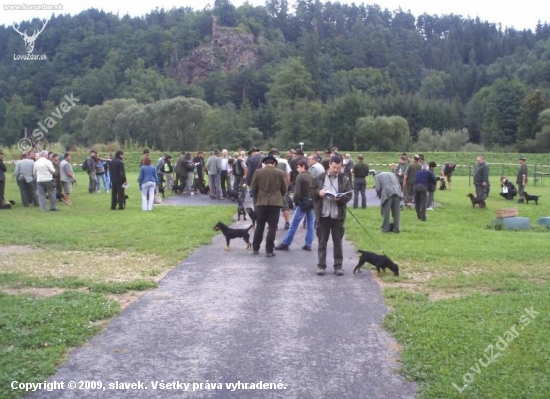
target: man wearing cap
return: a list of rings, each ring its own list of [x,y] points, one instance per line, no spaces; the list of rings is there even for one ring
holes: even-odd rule
[[[266,222],[268,225],[268,231],[266,237],[266,257],[271,257],[275,256],[274,252],[276,231],[284,198],[287,192],[288,183],[284,173],[277,168],[278,161],[274,156],[268,155],[262,161],[266,167],[257,170],[254,174],[251,185],[257,217],[256,226],[252,245],[253,255],[258,255],[263,238]]]
[[[519,197],[518,202],[523,204],[524,200],[524,190],[526,183],[527,185],[528,174],[526,162],[526,158],[522,156],[519,158],[519,162],[520,166],[518,172],[516,183],[518,187],[518,191]]]
[[[219,156],[220,152],[218,149],[215,149],[212,154],[207,161],[206,166],[209,178],[210,194],[210,199],[223,199],[221,189],[221,182],[220,178],[221,174],[221,160]]]

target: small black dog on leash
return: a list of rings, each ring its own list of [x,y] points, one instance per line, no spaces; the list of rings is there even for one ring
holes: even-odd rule
[[[361,254],[359,262],[353,271],[353,274],[361,272],[361,267],[366,263],[373,264],[376,268],[378,275],[380,275],[380,269],[382,269],[385,274],[386,270],[384,269],[388,268],[392,271],[395,276],[399,276],[399,268],[397,264],[393,262],[390,258],[385,255],[381,255],[368,251],[358,250]]]
[[[250,227],[241,229],[234,229],[229,227],[222,222],[218,222],[214,227],[214,230],[218,231],[222,231],[225,237],[226,241],[226,251],[230,250],[230,240],[236,238],[242,238],[245,242],[247,244],[246,249],[251,251],[252,247],[250,240],[250,236],[249,231],[252,227],[252,224]]]
[[[529,201],[534,201],[537,206],[538,204],[539,197],[541,197],[541,195],[529,195],[525,190],[523,194],[524,196],[525,201],[528,205]]]
[[[480,209],[487,209],[485,200],[481,198],[477,197],[476,197],[471,193],[470,193],[466,196],[470,198],[472,205],[472,206],[474,209],[476,205],[478,205]]]

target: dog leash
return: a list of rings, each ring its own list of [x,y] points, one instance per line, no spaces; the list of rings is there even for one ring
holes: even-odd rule
[[[359,221],[349,207],[346,207],[347,210],[352,216],[358,224],[369,237],[375,245],[376,246],[377,246],[384,255],[387,256],[387,254],[385,253],[380,245],[378,245],[374,239],[366,229]]]

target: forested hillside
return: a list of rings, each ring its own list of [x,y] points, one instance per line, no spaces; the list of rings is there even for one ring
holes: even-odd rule
[[[495,23],[453,15],[416,15],[401,10],[390,11],[377,5],[347,5],[338,2],[267,0],[265,6],[234,6],[227,0],[216,0],[214,6],[199,10],[186,9],[154,10],[143,18],[122,17],[92,9],[73,16],[53,16],[35,41],[34,55],[47,55],[47,60],[19,60],[16,55],[26,53],[22,38],[11,26],[0,25],[0,145],[8,146],[19,142],[24,128],[42,131],[48,141],[60,142],[67,147],[131,140],[163,150],[249,147],[262,144],[289,147],[304,141],[306,149],[322,148],[332,144],[351,150],[389,151],[422,148],[445,151],[472,150],[550,152],[550,25],[538,25],[535,31],[504,29]],[[71,92],[76,100],[67,112],[59,112],[59,106]],[[43,21],[22,21],[19,29],[40,30]]]

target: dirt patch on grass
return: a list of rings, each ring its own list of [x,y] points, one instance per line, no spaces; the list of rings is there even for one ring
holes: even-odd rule
[[[79,251],[66,251],[36,250],[24,247],[16,247],[12,250],[5,249],[11,247],[1,247],[3,251],[0,260],[0,273],[16,273],[31,277],[44,277],[63,278],[70,277],[82,280],[89,280],[95,283],[104,282],[126,282],[136,280],[148,280],[159,281],[172,265],[167,260],[155,255],[126,252],[105,252],[99,253]]]
[[[36,278],[71,278],[93,283],[106,283],[129,282],[139,280],[147,280],[159,282],[174,265],[167,260],[159,256],[126,252],[107,251],[99,253],[80,251],[57,251],[21,246],[0,246],[0,273],[13,274]],[[68,289],[56,287],[46,288],[1,286],[0,291],[9,295],[15,295],[19,294],[45,298],[61,294]],[[106,294],[105,296],[118,302],[122,310],[143,296],[148,291],[129,291],[121,294]],[[76,289],[69,289],[88,293],[88,287]]]
[[[21,254],[23,254],[35,252],[41,252],[42,250],[34,248],[22,246],[15,246],[11,245],[13,246],[0,246],[0,255]]]
[[[74,289],[69,290],[60,288],[40,288],[32,287],[18,288],[0,287],[0,291],[9,295],[27,295],[41,298],[45,298],[61,294],[66,291],[73,291],[88,292],[88,288]],[[142,297],[147,291],[130,291],[122,294],[105,294],[106,297],[119,303],[121,310],[125,309],[127,307]]]

